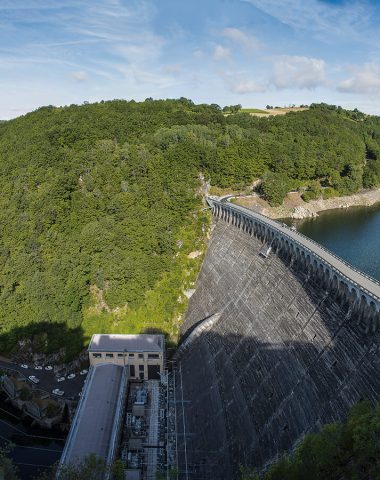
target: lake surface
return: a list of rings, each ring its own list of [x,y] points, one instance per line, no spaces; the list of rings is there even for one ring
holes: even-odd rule
[[[308,219],[296,222],[297,228],[300,232],[321,244],[357,268],[370,275],[374,278],[380,281],[380,204],[370,207],[353,207],[346,209],[333,210],[321,212],[317,218],[313,219]]]

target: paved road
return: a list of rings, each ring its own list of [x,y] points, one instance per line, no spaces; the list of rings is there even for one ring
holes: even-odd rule
[[[225,202],[226,197],[221,200],[210,198],[211,202],[222,207],[230,209],[236,213],[240,213],[257,220],[280,232],[305,248],[315,255],[319,257],[335,269],[349,281],[376,298],[378,303],[380,303],[380,284],[375,280],[351,266],[347,263],[312,240],[296,231],[292,230],[287,226],[249,209],[248,208]]]
[[[64,398],[77,397],[83,386],[86,375],[82,375],[76,374],[75,378],[70,380],[66,378],[65,382],[57,382],[57,381],[54,371],[36,370],[33,368],[24,369],[19,365],[3,361],[0,361],[0,367],[11,369],[17,371],[27,378],[31,375],[36,376],[40,381],[37,385],[27,380],[33,387],[44,390],[51,393],[53,389],[58,388],[65,392]]]

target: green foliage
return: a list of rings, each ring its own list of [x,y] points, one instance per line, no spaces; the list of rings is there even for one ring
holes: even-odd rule
[[[65,345],[69,357],[75,355],[103,322],[105,330],[128,331],[128,316],[142,307],[149,292],[153,292],[164,278],[181,268],[174,256],[178,253],[177,241],[188,234],[192,239],[204,238],[199,221],[192,222],[193,214],[201,210],[201,199],[198,194],[200,165],[210,134],[204,124],[223,123],[225,118],[215,107],[197,106],[183,99],[179,101],[148,101],[142,103],[119,101],[60,108],[48,107],[0,125],[0,154],[1,174],[0,221],[3,227],[0,242],[0,313],[1,324],[0,351],[10,351],[20,338],[33,337],[35,350],[47,352]],[[161,326],[175,318],[173,297],[178,298],[184,285],[176,279],[171,281],[170,300],[157,324]],[[155,132],[168,131],[175,125],[179,134],[188,123],[190,127],[177,142],[156,142]],[[97,320],[90,329],[86,318],[91,316]],[[91,294],[94,287],[100,292],[101,301]],[[135,330],[142,332],[144,326],[141,321]],[[97,303],[97,313],[87,313]],[[122,322],[114,316],[124,311]],[[187,255],[194,246],[187,244]],[[38,336],[45,331],[47,338]]]
[[[112,474],[112,478],[115,480],[123,480],[123,468],[120,460],[116,460],[111,467],[107,466],[104,460],[93,455],[90,455],[78,463],[66,465],[59,468],[59,476],[60,480],[86,480],[90,479],[95,480],[103,480],[106,475]],[[57,469],[55,466],[51,471],[45,473],[37,477],[36,480],[52,480],[56,479]]]
[[[303,200],[307,202],[311,200],[315,200],[321,197],[322,193],[321,188],[319,182],[315,181],[311,182],[308,188],[302,195]]]
[[[222,111],[225,113],[236,113],[243,109],[241,104],[237,104],[237,105],[224,106]]]
[[[375,410],[368,401],[362,401],[352,408],[345,423],[337,423],[324,426],[320,433],[307,435],[292,455],[283,457],[262,476],[262,480],[335,480],[339,479],[356,480],[377,480],[380,476],[380,403]],[[246,469],[242,479],[248,479],[249,470]]]
[[[13,463],[9,455],[13,447],[13,445],[9,443],[4,447],[0,448],[0,478],[3,478],[7,480],[18,480],[17,467]]]
[[[19,338],[32,338],[34,350],[50,352],[65,345],[67,357],[75,356],[95,331],[140,332],[148,328],[157,328],[174,337],[178,328],[178,319],[187,306],[181,292],[194,281],[201,258],[189,260],[187,254],[196,249],[203,251],[208,217],[201,216],[200,171],[216,188],[241,190],[263,176],[262,190],[272,205],[281,203],[288,189],[323,182],[323,196],[348,193],[378,185],[380,177],[380,119],[325,104],[315,105],[308,111],[267,118],[258,118],[242,112],[240,105],[222,109],[236,115],[224,115],[219,105],[196,105],[188,98],[176,100],[115,101],[58,108],[49,106],[0,125],[0,221],[2,228],[0,239],[0,351],[6,352],[14,348]],[[317,195],[317,188],[311,187],[304,195]]]
[[[261,190],[266,200],[273,206],[280,205],[283,201],[286,195],[289,190],[289,180],[288,176],[284,173],[268,172],[263,176],[261,186]]]
[[[332,198],[339,196],[339,192],[334,189],[330,187],[329,187],[322,189],[322,193],[323,199],[327,199]]]

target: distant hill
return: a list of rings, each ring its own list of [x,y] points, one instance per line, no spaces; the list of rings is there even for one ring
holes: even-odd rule
[[[179,321],[186,307],[184,290],[191,287],[203,256],[187,257],[191,251],[203,252],[209,218],[202,208],[200,172],[217,187],[240,189],[263,177],[264,192],[275,202],[281,201],[282,192],[288,188],[304,188],[312,197],[321,184],[332,194],[345,194],[380,184],[380,121],[378,117],[367,117],[357,111],[350,112],[330,105],[312,105],[310,110],[287,115],[259,119],[242,112],[225,116],[218,105],[196,105],[188,99],[137,102],[120,100],[59,108],[48,106],[14,120],[0,123],[0,223],[0,351],[9,352],[21,337],[33,339],[34,349],[51,352],[64,346],[68,357],[77,354],[92,332],[137,332],[154,328],[161,329],[175,339]]]

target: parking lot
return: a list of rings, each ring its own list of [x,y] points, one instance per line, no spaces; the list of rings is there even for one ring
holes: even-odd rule
[[[48,371],[43,368],[42,370],[36,370],[34,366],[28,365],[28,368],[22,368],[21,365],[10,363],[11,362],[0,361],[0,368],[9,369],[18,372],[23,375],[34,388],[43,390],[51,394],[53,389],[58,389],[64,391],[63,398],[74,399],[78,396],[82,389],[86,376],[76,373],[74,378],[68,379],[66,376],[64,381],[58,382],[56,375],[53,370]],[[27,378],[30,376],[34,376],[38,378],[39,382],[36,384],[32,382]]]

